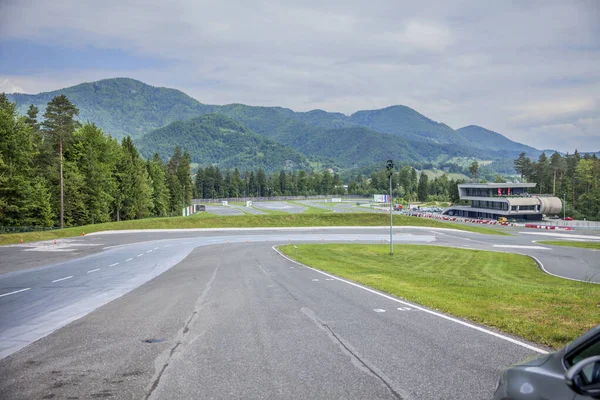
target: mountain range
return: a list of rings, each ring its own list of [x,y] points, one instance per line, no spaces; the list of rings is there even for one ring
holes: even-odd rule
[[[360,110],[349,116],[321,110],[298,112],[283,107],[260,107],[241,104],[217,105],[204,104],[175,89],[153,87],[142,82],[127,78],[113,78],[34,95],[24,94],[8,94],[9,101],[17,102],[20,113],[24,114],[31,103],[37,106],[42,116],[46,105],[55,95],[64,94],[80,109],[79,120],[92,122],[114,137],[121,138],[129,135],[134,139],[142,154],[148,157],[157,151],[164,159],[169,156],[176,145],[187,148],[194,162],[204,165],[215,164],[223,167],[258,168],[274,171],[284,168],[305,169],[322,167],[349,170],[382,163],[392,158],[400,163],[429,163],[433,165],[442,165],[458,158],[473,158],[493,161],[489,168],[506,173],[512,172],[512,160],[524,151],[529,157],[537,157],[541,152],[533,147],[512,141],[498,133],[473,125],[455,130],[445,124],[434,121],[406,106],[398,105],[376,110]]]

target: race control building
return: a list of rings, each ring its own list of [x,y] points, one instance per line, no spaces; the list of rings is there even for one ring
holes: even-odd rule
[[[536,187],[536,183],[472,183],[472,184],[458,184],[459,198],[470,202],[470,206],[451,206],[442,213],[446,215],[480,219],[497,219],[502,216],[510,220],[523,221],[542,221],[543,214],[550,215],[560,214],[562,209],[562,201],[558,197],[528,193]]]

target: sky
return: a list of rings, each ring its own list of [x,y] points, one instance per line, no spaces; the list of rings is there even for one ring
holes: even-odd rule
[[[317,109],[348,114],[365,109],[376,109],[398,104],[409,106],[428,117],[457,129],[467,125],[479,125],[500,133],[513,140],[542,149],[600,151],[600,0],[491,1],[315,0],[292,1],[282,0],[184,0],[166,1],[144,0],[53,0],[0,0],[0,91],[36,93],[107,78],[130,77],[152,85],[177,88],[205,104],[237,103],[286,107],[298,111]]]

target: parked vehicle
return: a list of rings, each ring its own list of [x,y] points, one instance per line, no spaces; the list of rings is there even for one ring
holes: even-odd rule
[[[571,217],[565,217],[561,219],[567,221],[571,221],[574,219]]]
[[[600,325],[597,325],[562,349],[552,353],[543,355],[523,361],[507,368],[500,375],[494,395],[494,400],[531,400],[535,399],[558,400],[581,400],[600,399]]]

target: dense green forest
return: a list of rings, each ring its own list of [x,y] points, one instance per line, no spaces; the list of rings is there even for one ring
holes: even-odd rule
[[[20,116],[14,103],[9,102],[4,94],[0,94],[0,227],[31,227],[76,226],[85,224],[179,214],[184,202],[189,203],[192,197],[192,184],[189,153],[176,148],[167,165],[157,156],[147,161],[140,156],[131,139],[127,137],[120,142],[108,135],[92,123],[81,124],[74,119],[78,111],[64,95],[57,96],[48,102],[42,123],[38,118],[39,109],[32,105],[25,116]],[[64,192],[61,197],[61,186]]]
[[[523,153],[514,161],[515,168],[523,180],[537,183],[536,190],[540,193],[549,193],[566,200],[567,207],[566,211],[568,215],[576,219],[600,220],[600,159],[594,154],[586,154],[582,157],[576,150],[574,153],[563,156],[555,151],[548,159],[545,153],[540,154],[537,161],[533,161]]]
[[[283,168],[297,170],[310,168],[308,160],[305,156],[290,148],[253,132],[232,119],[219,114],[207,114],[190,120],[175,122],[147,134],[136,142],[141,154],[149,157],[156,151],[164,160],[171,155],[177,146],[187,149],[190,153],[192,162],[207,165],[214,165],[222,169],[236,167],[240,169],[252,169],[261,168],[269,172],[277,171]]]
[[[485,167],[492,172],[514,173],[512,161],[521,152],[526,152],[528,157],[538,157],[539,151],[509,140],[497,133],[471,126],[456,131],[444,124],[432,120],[406,106],[393,106],[378,110],[358,111],[350,116],[319,110],[299,112],[280,107],[259,107],[237,104],[219,106],[203,104],[177,90],[153,87],[132,79],[116,78],[87,83],[51,92],[34,95],[12,94],[7,96],[10,101],[17,101],[20,114],[25,114],[29,105],[33,104],[43,113],[48,102],[57,95],[65,94],[79,110],[77,118],[80,122],[92,121],[105,132],[120,140],[128,135],[138,141],[151,132],[174,122],[187,120],[211,113],[217,113],[227,116],[255,133],[301,153],[313,166],[334,168],[345,172],[378,163],[389,157],[408,163],[431,163],[438,167],[456,157],[494,161]],[[278,169],[279,165],[255,163],[256,158],[240,153],[243,165],[220,160],[220,167]],[[187,145],[177,142],[177,137],[165,138],[169,143],[154,143],[164,149]],[[214,159],[192,156],[199,162],[206,165]],[[143,154],[150,155],[148,149],[140,144]],[[304,168],[303,163],[297,163],[296,170]]]
[[[299,196],[330,195],[364,195],[389,193],[389,176],[386,169],[382,169],[373,172],[368,176],[359,175],[356,179],[351,179],[346,188],[339,174],[330,171],[312,172],[308,173],[304,170],[288,172],[282,170],[277,173],[267,174],[261,169],[240,173],[238,168],[223,170],[213,166],[198,169],[195,182],[195,197],[208,199],[244,197]],[[393,195],[396,202],[425,201],[458,201],[458,192],[457,185],[465,182],[452,180],[445,174],[440,177],[430,180],[425,173],[419,173],[413,168],[409,166],[403,166],[392,174],[392,183]]]

